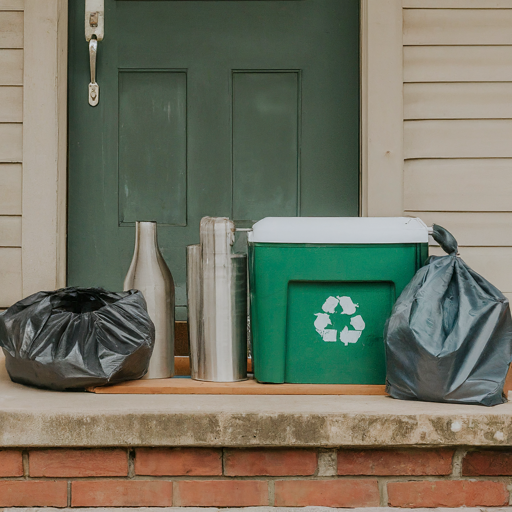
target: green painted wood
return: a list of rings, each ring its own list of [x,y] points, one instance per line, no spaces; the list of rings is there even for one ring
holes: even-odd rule
[[[299,162],[299,112],[298,105],[300,76],[298,72],[283,73],[279,72],[238,72],[233,75],[233,219],[238,220],[259,219],[269,216],[296,216],[299,212],[298,186],[300,173]]]
[[[186,201],[187,128],[186,121],[186,72],[137,72],[123,71],[119,76],[119,224],[134,223],[138,220],[156,221],[165,226],[186,226],[187,220]]]
[[[192,0],[140,1],[106,0],[105,40],[99,43],[97,80],[100,86],[100,104],[92,109],[86,100],[89,77],[88,46],[84,38],[84,1],[70,2],[69,79],[69,159],[68,280],[69,285],[100,286],[119,291],[131,259],[134,241],[133,221],[152,218],[160,222],[159,237],[162,252],[175,278],[179,318],[184,318],[186,301],[185,245],[198,242],[199,220],[204,216],[229,216],[246,225],[268,215],[354,216],[358,214],[359,150],[359,0],[294,0],[250,1]]]

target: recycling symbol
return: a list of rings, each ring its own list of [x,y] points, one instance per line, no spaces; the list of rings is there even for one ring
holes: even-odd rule
[[[355,315],[359,305],[354,303],[351,298],[347,296],[337,297],[330,296],[326,300],[322,307],[323,313],[315,313],[316,318],[314,322],[314,326],[316,330],[320,335],[324,342],[335,342],[339,339],[346,347],[350,343],[356,343],[359,339],[365,327],[365,323],[361,315]],[[330,316],[333,315],[350,315],[350,324],[353,329],[349,329],[346,325],[340,332],[338,337],[338,330],[326,327],[334,325]],[[336,309],[340,307],[342,311]]]

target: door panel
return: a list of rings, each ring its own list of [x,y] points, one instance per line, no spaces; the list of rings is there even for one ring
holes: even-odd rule
[[[300,120],[299,110],[300,76],[298,72],[240,72],[233,73],[233,219],[260,219],[266,216],[297,216],[299,203],[298,193],[299,173],[299,160],[298,156]]]
[[[185,245],[198,242],[199,221],[204,215],[229,216],[244,225],[270,215],[349,216],[358,215],[359,147],[359,0],[159,0],[106,0],[106,38],[99,44],[98,59],[99,106],[93,108],[87,104],[88,50],[83,31],[84,1],[70,2],[69,91],[69,170],[68,281],[69,285],[100,286],[115,290],[120,289],[132,256],[135,220],[158,220],[161,250],[176,280],[177,319],[186,316]]]
[[[119,188],[118,192],[119,206],[119,222],[121,226],[127,223],[133,225],[138,220],[154,220],[164,226],[186,226],[187,221],[186,208],[186,155],[187,151],[186,134],[186,72],[135,72],[119,73]]]

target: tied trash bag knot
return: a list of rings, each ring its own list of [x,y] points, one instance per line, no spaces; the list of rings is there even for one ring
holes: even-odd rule
[[[432,236],[434,239],[448,255],[458,255],[458,244],[456,240],[450,232],[444,228],[438,225],[434,224]]]
[[[385,328],[384,334],[387,370],[386,389],[391,397],[401,399],[491,406],[507,402],[502,391],[512,355],[512,321],[508,299],[494,286],[474,271],[457,255],[458,245],[454,237],[444,228],[434,225],[433,237],[449,255],[430,257],[426,263],[416,274],[397,300]]]
[[[139,290],[115,293],[99,288],[66,288],[55,291],[41,291],[14,304],[0,315],[0,344],[6,357],[6,368],[13,382],[54,390],[67,390],[112,384],[143,377],[147,371],[154,344],[155,328],[147,312],[145,299]]]

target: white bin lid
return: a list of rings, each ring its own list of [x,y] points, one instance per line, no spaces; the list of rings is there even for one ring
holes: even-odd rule
[[[253,229],[248,235],[248,242],[273,243],[300,243],[323,244],[384,244],[407,243],[428,243],[428,228],[420,218],[396,217],[269,217],[254,224]]]

